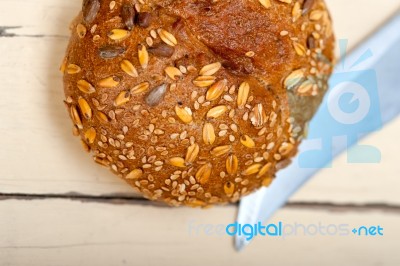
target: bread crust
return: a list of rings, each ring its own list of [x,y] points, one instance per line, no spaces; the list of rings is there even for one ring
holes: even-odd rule
[[[74,133],[80,136],[85,149],[91,152],[96,162],[109,168],[147,198],[165,202],[171,205],[203,206],[234,202],[262,186],[269,186],[277,171],[290,163],[304,134],[304,128],[317,109],[327,88],[327,81],[332,70],[334,59],[334,38],[329,14],[322,0],[289,1],[223,0],[181,0],[147,1],[144,5],[134,1],[84,0],[83,10],[71,24],[72,34],[63,64],[65,103],[74,125]]]

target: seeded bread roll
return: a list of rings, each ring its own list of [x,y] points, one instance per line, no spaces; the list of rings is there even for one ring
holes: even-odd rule
[[[323,0],[116,0],[84,0],[82,11],[72,24],[72,35],[62,68],[64,74],[65,102],[74,125],[73,133],[81,138],[84,149],[92,153],[94,161],[110,169],[147,198],[165,202],[170,205],[204,206],[238,201],[241,197],[271,183],[277,171],[290,163],[304,134],[304,128],[316,111],[327,88],[327,80],[332,71],[334,56],[334,38],[329,14]]]

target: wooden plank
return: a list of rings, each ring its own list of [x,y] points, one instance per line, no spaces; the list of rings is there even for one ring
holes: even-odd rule
[[[400,10],[400,2],[397,0],[376,1],[372,0],[354,0],[350,1],[346,0],[325,0],[330,9],[334,24],[337,39],[347,39],[349,43],[349,48],[352,48],[365,38],[381,25],[396,12]]]
[[[60,38],[32,38],[23,37],[0,39],[0,50],[7,54],[6,60],[0,61],[0,72],[2,76],[2,84],[1,99],[7,99],[6,103],[0,105],[0,111],[4,116],[0,125],[0,133],[3,137],[4,143],[0,152],[1,164],[0,192],[43,193],[60,193],[77,192],[97,195],[111,193],[131,193],[130,189],[121,181],[106,170],[99,166],[94,164],[91,158],[83,151],[77,138],[73,137],[71,131],[72,125],[63,104],[64,99],[61,78],[58,68],[63,56],[65,47],[65,40]]]
[[[123,182],[104,169],[92,163],[90,157],[83,153],[77,139],[72,137],[70,131],[70,123],[62,104],[63,98],[61,76],[57,69],[61,61],[68,38],[68,23],[80,8],[80,1],[43,0],[0,0],[3,6],[9,7],[0,9],[0,27],[19,27],[11,29],[4,29],[4,37],[0,38],[0,51],[5,55],[0,62],[0,76],[2,83],[0,102],[0,111],[3,115],[0,131],[2,135],[0,157],[0,193],[57,194],[76,193],[88,195],[136,195]],[[399,169],[394,160],[398,153],[386,140],[392,139],[400,126],[400,119],[391,126],[374,136],[371,142],[380,144],[384,162],[379,166],[369,165],[360,167],[356,166],[342,166],[339,161],[334,164],[340,166],[324,171],[300,193],[294,199],[301,201],[311,201],[315,200],[339,202],[367,202],[376,201],[394,203],[400,202],[400,196],[395,190],[399,183],[395,176]],[[354,45],[374,28],[385,20],[400,5],[397,0],[386,0],[384,6],[381,2],[357,0],[349,2],[344,0],[331,0],[327,2],[331,8],[337,30],[338,39],[349,38],[350,45]],[[349,177],[363,174],[362,185],[359,179]],[[10,9],[18,11],[18,15],[11,15]]]
[[[14,27],[6,31],[11,34],[41,37],[39,36],[63,36],[67,37],[69,33],[68,27],[72,19],[78,14],[82,1],[78,0],[69,1],[57,0],[32,0],[28,1],[22,0],[0,0],[1,5],[8,8],[1,8],[0,13],[0,26],[5,27]],[[14,12],[10,12],[11,9]]]
[[[1,0],[2,6],[9,7],[0,9],[0,26],[15,27],[19,28],[7,30],[10,34],[41,36],[39,35],[62,36],[68,36],[68,26],[73,17],[77,14],[81,7],[81,0],[72,1],[54,0],[33,0],[29,1],[21,0]],[[344,0],[326,0],[328,6],[329,6],[338,38],[348,38],[351,46],[356,44],[371,32],[375,28],[386,20],[396,10],[400,8],[400,3],[396,0],[375,1],[371,0],[354,0],[350,1]],[[10,10],[16,11],[10,16]]]
[[[331,201],[342,204],[352,202],[352,203],[375,202],[385,202],[395,204],[400,204],[400,199],[398,191],[400,184],[399,176],[400,170],[400,165],[398,161],[398,150],[399,146],[392,141],[396,139],[400,130],[400,118],[398,118],[383,129],[360,141],[360,145],[371,145],[380,150],[382,158],[380,163],[374,164],[353,164],[347,163],[347,153],[341,155],[333,162],[332,167],[323,169],[312,179],[297,193],[292,197],[292,201],[319,202],[326,202]]]
[[[194,265],[292,265],[295,260],[297,265],[399,265],[400,259],[398,248],[400,214],[396,213],[368,212],[337,212],[291,209],[285,208],[278,212],[272,222],[276,223],[314,225],[320,224],[324,226],[346,224],[349,228],[363,226],[382,226],[384,235],[373,237],[304,235],[300,229],[297,236],[289,236],[285,238],[257,237],[251,245],[240,254],[234,251],[232,238],[223,233],[223,228],[234,220],[236,210],[233,206],[215,208],[204,210],[182,208],[174,209],[131,204],[127,205],[61,200],[36,200],[30,201],[6,200],[0,202],[0,246],[0,264],[6,266],[29,265],[33,266],[94,265]]]

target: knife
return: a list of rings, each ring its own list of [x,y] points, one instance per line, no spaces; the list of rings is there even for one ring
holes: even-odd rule
[[[240,203],[237,220],[237,224],[251,224],[264,223],[281,207],[286,203],[289,197],[293,194],[317,172],[322,168],[330,166],[332,159],[354,145],[348,152],[348,163],[380,163],[380,152],[376,147],[355,145],[359,139],[377,130],[397,116],[400,112],[400,11],[395,16],[368,39],[346,56],[346,41],[340,40],[341,60],[335,69],[330,81],[330,87],[318,111],[310,123],[307,138],[301,143],[297,156],[292,160],[292,164],[277,173],[277,177],[270,187],[261,189],[254,193],[243,198]],[[242,250],[249,242],[244,234],[235,236],[235,246],[238,251]],[[343,99],[347,100],[343,107]]]

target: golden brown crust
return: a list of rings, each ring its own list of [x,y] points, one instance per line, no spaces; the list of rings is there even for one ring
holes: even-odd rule
[[[183,0],[146,1],[147,5],[132,1],[84,0],[83,11],[72,24],[72,36],[63,65],[66,104],[74,124],[74,132],[80,135],[85,149],[92,152],[96,162],[106,166],[150,199],[164,201],[171,205],[205,206],[210,204],[232,202],[262,186],[270,184],[277,170],[287,165],[297,149],[305,124],[313,115],[325,92],[327,80],[332,70],[334,40],[329,15],[322,0],[241,0],[237,1]]]

